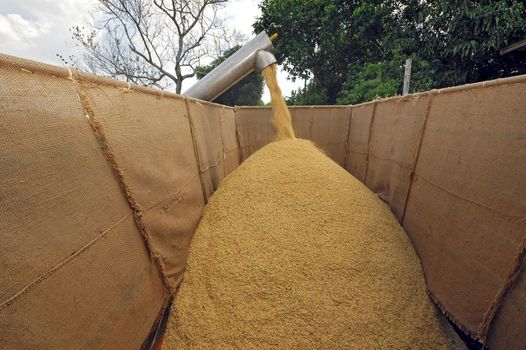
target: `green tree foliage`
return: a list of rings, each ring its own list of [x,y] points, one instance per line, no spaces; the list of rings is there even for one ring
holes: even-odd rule
[[[395,95],[399,87],[399,81],[393,79],[391,74],[393,70],[398,71],[397,67],[390,67],[389,62],[380,62],[378,63],[366,63],[363,67],[356,75],[349,76],[344,85],[337,102],[343,104],[349,103],[354,104],[363,101],[368,101],[377,98]]]
[[[309,78],[312,74],[317,85],[325,89],[329,103],[335,101],[338,94],[347,75],[347,66],[352,59],[351,50],[354,45],[348,39],[348,32],[349,20],[345,17],[353,11],[352,1],[342,1],[314,0],[310,1],[296,0],[266,0],[261,3],[262,16],[257,20],[254,26],[256,32],[266,30],[270,33],[277,32],[281,36],[274,44],[276,48],[276,58],[291,75],[303,79]]]
[[[366,63],[358,73],[348,77],[344,84],[337,101],[338,104],[355,104],[376,99],[395,95],[401,92],[403,85],[404,66],[400,64],[405,59],[397,54],[392,61],[386,61],[375,63]],[[421,59],[416,55],[412,55],[412,68],[411,91],[423,91],[432,89],[435,85],[435,81],[433,79],[434,73],[428,62]]]
[[[276,43],[276,57],[293,77],[304,79],[311,77],[311,81],[306,88],[295,92],[291,101],[298,103],[319,103],[321,95],[326,97],[325,103],[357,103],[380,97],[401,93],[405,59],[411,57],[413,61],[411,84],[412,92],[473,82],[517,74],[526,73],[526,63],[523,58],[499,55],[499,49],[526,37],[526,13],[524,1],[510,0],[436,0],[432,1],[414,0],[264,0],[261,4],[262,15],[254,25],[255,31],[279,32],[281,38]]]
[[[292,91],[290,97],[286,98],[287,104],[292,105],[322,105],[327,104],[328,98],[326,92],[324,88],[319,86],[315,81],[310,81],[305,88],[296,91]]]
[[[442,78],[438,81],[440,87],[469,83],[513,75],[526,73],[526,61],[523,56],[521,61],[516,55],[500,56],[499,49],[522,39],[526,38],[526,1],[496,0],[463,1],[459,0],[431,2],[425,10],[431,14],[428,31],[434,40],[428,44],[429,50],[436,53],[441,60],[437,72]]]
[[[214,102],[230,106],[244,106],[263,105],[261,99],[263,92],[263,76],[254,72],[244,78],[216,99]],[[222,56],[212,62],[210,65],[197,67],[196,70],[196,75],[198,79],[202,78],[238,50],[241,46],[237,45],[224,52]]]

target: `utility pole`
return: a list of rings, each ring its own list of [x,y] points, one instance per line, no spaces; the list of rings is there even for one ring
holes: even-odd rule
[[[412,60],[413,59],[410,58],[406,59],[405,68],[403,87],[403,95],[407,95],[409,92],[409,88],[410,84],[411,72]]]

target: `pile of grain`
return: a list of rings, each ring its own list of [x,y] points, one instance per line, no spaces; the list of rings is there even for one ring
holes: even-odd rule
[[[224,180],[208,204],[193,240],[186,274],[174,302],[163,349],[370,349],[414,348],[418,349],[463,348],[461,344],[436,312],[427,295],[420,263],[407,236],[385,204],[356,179],[315,148],[310,142],[302,140],[286,140],[270,144],[254,154]]]

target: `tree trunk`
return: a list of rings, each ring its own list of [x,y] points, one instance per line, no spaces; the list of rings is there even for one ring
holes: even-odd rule
[[[179,78],[176,82],[176,92],[177,94],[181,94],[182,86],[182,80],[180,79]]]

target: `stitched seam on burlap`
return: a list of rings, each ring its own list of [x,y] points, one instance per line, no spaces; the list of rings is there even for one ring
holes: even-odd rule
[[[239,109],[240,108],[236,107],[234,109],[235,130],[236,141],[238,148],[238,165],[242,163],[243,159],[242,154],[242,149],[240,141],[239,132],[239,126],[238,121],[237,112]]]
[[[214,168],[221,165],[221,161],[223,158],[224,160],[226,155],[236,150],[231,150],[223,154],[216,158],[214,162],[206,167],[207,168],[201,169],[201,168],[199,169],[201,173],[203,173],[212,168]]]
[[[491,325],[503,303],[505,298],[511,290],[519,275],[526,256],[526,235],[519,246],[518,251],[513,262],[513,267],[507,277],[503,285],[496,295],[492,303],[484,315],[483,321],[478,330],[479,334],[481,334],[481,339],[483,347],[485,349],[488,333]]]
[[[350,168],[348,160],[348,155],[350,147],[350,136],[352,117],[353,112],[353,108],[350,104],[349,109],[348,125],[347,132],[347,136],[345,142],[345,143],[344,164],[347,171]]]
[[[433,95],[439,92],[434,90],[429,93],[428,102],[424,118],[424,122],[422,128],[419,141],[414,156],[413,163],[409,172],[410,180],[408,190],[405,197],[403,210],[400,222],[403,228],[411,191],[413,187],[413,183],[415,179],[415,171],[420,155],[424,137],[427,129],[427,125],[432,104]],[[439,308],[445,316],[467,335],[476,340],[480,340],[477,334],[471,331],[462,324],[452,313],[447,310],[433,293],[428,288],[427,290],[428,294],[432,300]]]
[[[426,183],[439,190],[457,198],[483,209],[485,209],[502,217],[508,219],[512,221],[516,221],[525,220],[526,218],[525,216],[515,216],[509,215],[492,207],[486,205],[461,195],[455,192],[446,189],[434,183],[423,177],[416,176],[419,181],[423,181]]]
[[[419,141],[414,156],[410,171],[409,172],[409,184],[404,201],[403,206],[403,210],[400,222],[403,227],[407,207],[411,190],[412,189],[415,176],[415,171],[420,155],[421,148],[423,141],[425,132],[432,103],[434,92],[432,91],[428,96],[428,102],[426,110],[424,117],[424,121],[420,135]]]
[[[61,268],[86,251],[100,239],[106,236],[110,231],[121,223],[132,214],[130,212],[113,224],[107,229],[102,232],[97,236],[93,239],[88,242],[69,256],[57,264],[47,271],[42,274],[34,280],[22,288],[10,297],[0,304],[0,310],[2,310],[10,305],[17,299],[24,294],[32,289],[52,275]]]
[[[314,113],[311,113],[310,117],[309,126],[309,139],[312,140],[313,138],[314,119]],[[296,114],[294,111],[292,114],[291,112],[291,119],[292,121],[292,116]],[[312,110],[311,108],[310,110]]]
[[[172,287],[165,271],[164,264],[161,257],[157,254],[151,243],[151,237],[146,227],[142,214],[142,208],[133,194],[124,174],[120,167],[101,125],[97,119],[93,110],[90,105],[88,94],[80,80],[73,77],[73,81],[77,84],[77,92],[81,106],[92,130],[100,145],[110,166],[118,180],[120,187],[132,210],[135,222],[144,240],[148,253],[166,287],[173,291],[175,286]]]
[[[465,333],[474,339],[482,342],[482,348],[485,348],[486,343],[489,330],[493,321],[505,298],[513,286],[519,275],[526,256],[526,236],[521,243],[513,261],[513,266],[504,283],[495,296],[493,301],[483,316],[483,320],[476,332],[469,331],[452,313],[448,312],[433,294],[428,289],[428,293],[433,301],[450,320]],[[401,221],[403,225],[413,183],[416,178],[415,171],[421,152],[421,148],[427,127],[433,96],[441,91],[432,90],[429,94],[429,98],[419,143],[416,150],[414,160],[410,174],[410,182],[404,205],[404,209]],[[491,211],[504,217],[514,220],[524,220],[524,218],[510,216],[484,205],[447,190],[423,178],[419,177],[419,179],[449,194]]]
[[[185,190],[187,186],[191,184],[195,178],[199,176],[200,175],[196,174],[191,177],[181,186],[177,192],[173,194],[170,198],[160,201],[144,209],[145,212],[150,210],[161,206],[168,203],[179,202],[183,197],[179,195]]]
[[[223,136],[222,114],[222,110],[221,113],[219,115],[219,129],[221,144],[221,153],[222,153],[221,157],[223,160],[223,179],[226,175],[226,160],[225,146]]]
[[[197,139],[195,133],[193,121],[192,117],[190,112],[188,99],[185,96],[185,101],[186,109],[189,121],[191,135],[197,166],[196,166],[198,173],[201,185],[201,187],[205,204],[208,202],[207,194],[203,178],[202,177],[200,156],[197,144]]]
[[[369,131],[367,145],[367,153],[365,159],[365,166],[364,177],[362,182],[366,185],[366,180],[369,167],[369,162],[371,145],[372,133],[372,129],[378,103],[379,102],[375,102],[373,106],[373,107],[370,124],[369,125]]]

